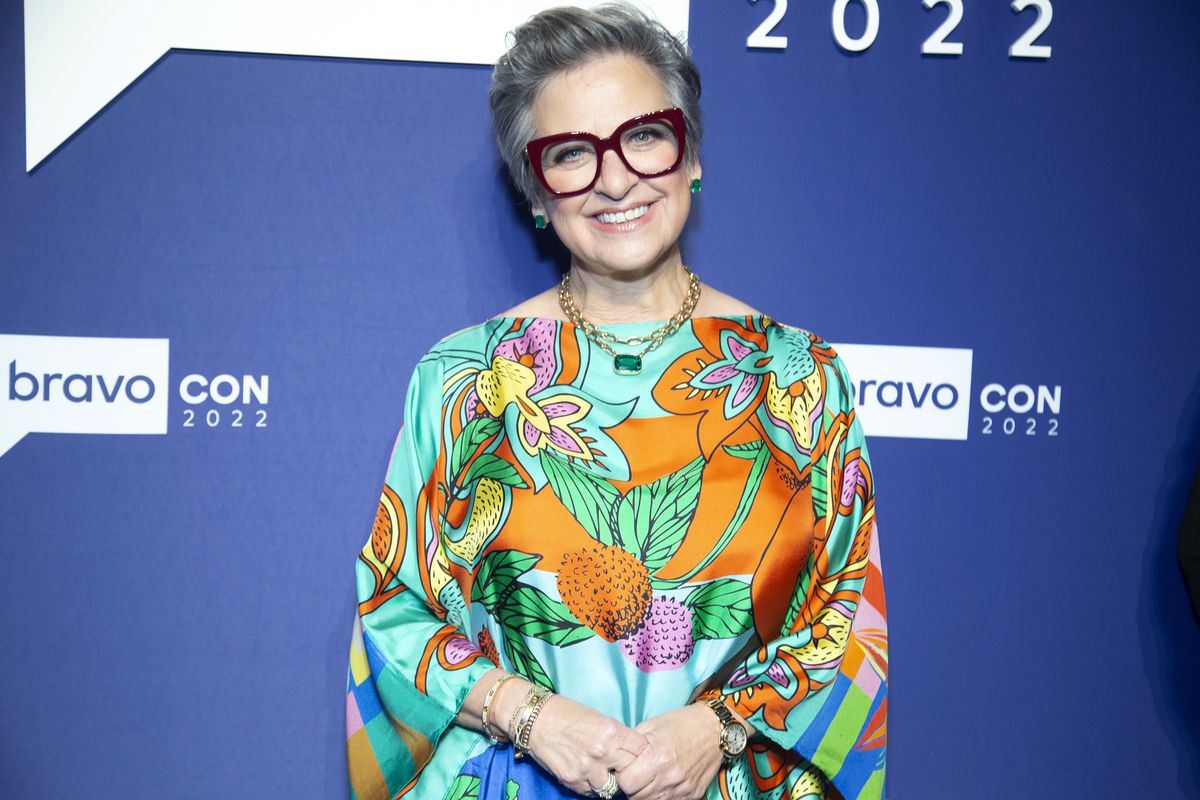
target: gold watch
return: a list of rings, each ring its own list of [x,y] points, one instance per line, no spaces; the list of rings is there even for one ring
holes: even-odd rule
[[[722,726],[718,743],[724,757],[725,765],[729,764],[744,752],[747,742],[748,736],[745,728],[733,715],[727,706],[716,698],[705,698],[702,702],[711,708],[717,716]]]

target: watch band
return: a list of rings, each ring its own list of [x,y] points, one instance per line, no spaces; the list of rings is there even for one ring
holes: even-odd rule
[[[718,744],[724,758],[726,767],[744,752],[748,736],[745,728],[734,716],[732,712],[720,699],[713,697],[707,697],[700,700],[716,714],[721,725]]]
[[[710,707],[716,714],[722,724],[723,728],[731,724],[738,724],[732,713],[725,704],[716,698],[708,697],[702,701]]]

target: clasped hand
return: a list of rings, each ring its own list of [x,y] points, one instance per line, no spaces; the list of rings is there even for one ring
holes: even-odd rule
[[[562,696],[556,696],[547,708],[535,741],[531,743],[531,754],[566,787],[580,794],[589,795],[605,785],[610,770],[615,771],[619,788],[631,800],[694,800],[703,797],[724,759],[717,745],[720,725],[715,715],[703,706],[691,705],[669,711],[645,721],[631,729],[613,719]]]

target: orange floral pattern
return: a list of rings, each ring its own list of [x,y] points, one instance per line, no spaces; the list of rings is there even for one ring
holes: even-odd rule
[[[351,780],[358,797],[393,797],[419,786],[425,796],[477,797],[495,785],[528,800],[558,796],[543,777],[498,754],[485,737],[449,725],[465,693],[495,664],[603,710],[630,725],[687,701],[695,691],[722,698],[766,736],[710,786],[709,798],[878,798],[886,752],[887,643],[875,524],[873,477],[846,370],[829,344],[808,332],[753,316],[693,319],[646,357],[643,375],[617,375],[610,359],[571,324],[535,318],[501,318],[451,336],[420,363],[372,531],[359,559],[359,615],[348,694]],[[456,747],[432,746],[455,736]]]

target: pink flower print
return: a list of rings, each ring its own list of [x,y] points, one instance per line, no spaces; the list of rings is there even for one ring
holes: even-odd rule
[[[860,459],[856,458],[845,465],[842,478],[840,503],[843,508],[849,507],[853,504],[857,487],[861,480]]]
[[[572,424],[581,420],[588,410],[580,402],[568,395],[559,395],[539,402],[538,406],[544,415],[547,429],[542,431],[536,424],[537,420],[528,418],[522,420],[522,438],[528,452],[533,453],[547,443],[566,455],[588,459],[593,457],[590,449],[579,434],[572,428]]]
[[[791,676],[785,666],[781,664],[779,660],[774,660],[766,667],[765,676],[777,685],[783,687],[789,686],[792,682]],[[759,681],[761,677],[753,678],[744,666],[738,666],[727,681],[731,688],[743,688]]]
[[[494,418],[501,418],[510,404],[516,405],[518,412],[518,437],[526,453],[535,457],[544,447],[551,447],[570,457],[593,460],[595,456],[588,442],[573,426],[584,418],[593,407],[588,401],[567,393],[531,399],[530,393],[538,378],[531,367],[498,355],[493,358],[491,368],[480,372],[476,377],[474,390],[487,413]]]
[[[738,688],[743,687],[752,683],[752,679],[744,666],[738,666],[731,675],[728,682],[731,687]]]
[[[452,666],[458,665],[472,656],[480,654],[480,649],[468,639],[457,636],[446,641],[444,648],[444,653],[446,661]]]
[[[724,412],[726,419],[733,419],[743,412],[758,395],[766,371],[771,358],[758,348],[727,331],[722,335],[721,342],[723,358],[708,365],[692,375],[688,385],[691,390],[705,393],[727,391],[724,403]]]
[[[558,367],[556,349],[557,324],[551,319],[537,319],[528,323],[524,332],[520,337],[503,341],[496,348],[493,355],[522,364],[533,370],[535,377],[534,385],[529,389],[529,394],[533,395],[550,385]]]
[[[622,650],[640,671],[649,672],[676,669],[687,663],[695,647],[692,632],[692,613],[677,600],[663,595],[653,598],[641,627],[631,635],[618,641]]]

